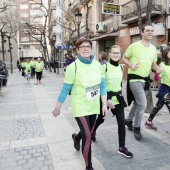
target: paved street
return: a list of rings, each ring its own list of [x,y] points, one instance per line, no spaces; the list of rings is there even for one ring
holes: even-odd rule
[[[85,167],[81,152],[76,151],[73,146],[73,142],[71,136],[73,132],[78,132],[78,127],[76,122],[72,116],[69,101],[70,97],[69,95],[63,105],[61,114],[58,118],[53,117],[51,112],[55,105],[55,102],[62,86],[63,77],[61,69],[59,75],[53,73],[49,73],[49,71],[44,71],[44,76],[42,80],[42,84],[34,85],[35,81],[32,79],[30,84],[27,84],[25,79],[21,76],[21,72],[14,70],[14,74],[10,74],[7,87],[3,87],[0,93],[0,170],[84,170]],[[154,123],[157,125],[158,129],[159,130],[155,131],[148,129],[143,125],[142,127],[143,141],[136,141],[133,136],[133,133],[127,130],[126,137],[126,145],[131,152],[135,155],[132,159],[128,159],[117,153],[118,146],[117,127],[116,120],[110,113],[103,125],[101,125],[97,132],[97,141],[92,143],[93,161],[93,165],[95,170],[161,170],[170,170],[170,116],[166,108],[164,107],[155,119]],[[147,120],[148,114],[145,112],[143,119],[143,124]],[[154,104],[156,102],[155,95],[156,91],[153,91]],[[129,112],[129,106],[126,110],[126,114]]]

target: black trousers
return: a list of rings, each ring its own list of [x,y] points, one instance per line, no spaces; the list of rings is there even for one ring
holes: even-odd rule
[[[42,72],[43,71],[39,72],[36,72],[36,79],[40,81],[41,80]]]
[[[80,131],[76,137],[75,138],[76,141],[80,141],[82,138],[82,154],[87,168],[91,168],[92,167],[91,156],[91,134],[93,133],[95,124],[96,122],[96,117],[97,115],[95,114],[93,115],[86,116],[80,117],[75,117],[76,120],[80,129]]]
[[[158,102],[157,102],[155,107],[153,109],[148,119],[150,121],[152,121],[158,112],[163,106],[165,104],[169,111],[170,114],[170,100],[165,100],[161,101],[163,100],[158,100]]]
[[[126,132],[125,127],[125,123],[124,108],[123,110],[121,106],[120,105],[120,104],[116,105],[115,104],[115,109],[111,109],[112,114],[115,116],[116,116],[118,127],[118,133],[119,143],[119,147],[124,147],[125,145],[125,140]],[[102,113],[102,104],[100,104],[100,115],[99,113],[98,117],[96,121],[96,124],[94,128],[94,131],[95,133],[100,124],[102,124],[104,121]]]
[[[33,67],[31,67],[31,77],[34,77],[35,75],[35,68]]]

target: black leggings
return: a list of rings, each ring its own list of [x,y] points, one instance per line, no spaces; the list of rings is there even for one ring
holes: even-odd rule
[[[115,104],[115,109],[111,109],[112,114],[116,116],[118,127],[118,131],[119,143],[119,147],[125,147],[125,140],[126,132],[125,127],[125,123],[124,108],[123,110],[121,106],[120,105],[120,104],[116,105]],[[95,133],[100,124],[102,124],[104,121],[102,113],[102,104],[100,104],[100,114],[98,116],[94,130]]]
[[[80,129],[80,131],[76,137],[75,135],[75,140],[78,141],[80,141],[82,138],[82,152],[85,163],[87,168],[91,168],[92,167],[91,156],[91,135],[93,132],[96,121],[96,114],[87,116],[79,117],[75,117],[76,120]]]
[[[40,81],[41,80],[42,72],[43,71],[39,72],[36,72],[36,79]]]
[[[156,105],[153,109],[148,119],[148,121],[152,121],[158,112],[163,106],[165,104],[169,111],[170,114],[170,100],[165,100],[161,101],[163,100],[158,100],[158,103],[157,101]]]

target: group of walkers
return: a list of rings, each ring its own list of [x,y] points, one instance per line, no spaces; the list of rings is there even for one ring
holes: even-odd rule
[[[41,83],[42,74],[44,66],[44,62],[40,59],[42,58],[38,58],[36,59],[32,58],[30,61],[30,59],[24,60],[19,63],[18,64],[18,69],[23,72],[22,73],[21,75],[24,76],[25,79],[26,77],[27,83],[30,83],[30,79],[33,78],[35,78],[35,74],[36,76],[36,83],[34,84],[38,84]]]
[[[133,158],[133,153],[128,150],[125,143],[125,137],[126,133],[125,124],[131,132],[132,130],[136,140],[142,140],[141,127],[142,118],[146,108],[147,102],[146,96],[148,92],[150,84],[150,78],[149,78],[151,70],[153,70],[161,76],[161,84],[157,95],[158,101],[145,124],[148,127],[155,130],[157,129],[152,122],[154,117],[162,107],[165,104],[170,112],[170,109],[170,48],[164,48],[162,56],[162,61],[159,66],[157,63],[157,52],[155,47],[150,42],[153,35],[153,26],[149,24],[143,26],[141,32],[142,36],[142,40],[131,44],[126,51],[123,58],[124,63],[128,66],[127,85],[127,101],[129,106],[132,102],[132,106],[127,118],[125,118],[124,109],[127,105],[122,95],[122,81],[124,68],[119,63],[121,56],[121,48],[117,45],[112,46],[109,51],[109,60],[107,59],[107,55],[105,52],[101,52],[99,57],[100,59],[100,63],[94,59],[91,54],[92,50],[92,41],[86,38],[80,38],[75,43],[76,50],[78,54],[77,59],[67,67],[62,90],[59,95],[56,105],[52,113],[56,118],[60,113],[60,109],[68,94],[71,94],[71,106],[73,115],[80,129],[79,134],[73,133],[72,137],[75,149],[80,151],[80,141],[82,141],[81,150],[85,162],[86,170],[94,170],[91,158],[91,141],[96,141],[96,132],[100,124],[103,123],[108,113],[108,108],[111,110],[112,114],[116,117],[118,126],[118,136],[119,142],[118,153],[123,155],[128,158]]]

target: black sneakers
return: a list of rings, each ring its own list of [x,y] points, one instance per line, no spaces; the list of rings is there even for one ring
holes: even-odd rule
[[[126,147],[121,147],[120,149],[119,147],[118,153],[123,155],[128,158],[132,158],[133,156],[134,155],[130,152],[128,150]]]
[[[140,131],[140,127],[134,127],[134,136],[136,139],[137,140],[141,140],[142,138],[141,132]]]
[[[91,168],[87,168],[84,170],[94,170],[92,167]]]
[[[75,137],[77,134],[75,132],[73,135],[72,133],[72,138],[74,143],[74,147],[78,152],[80,149],[80,141],[76,141],[75,138]]]
[[[125,119],[125,125],[127,125],[128,129],[131,131],[133,131],[133,127],[132,122],[131,120]]]

